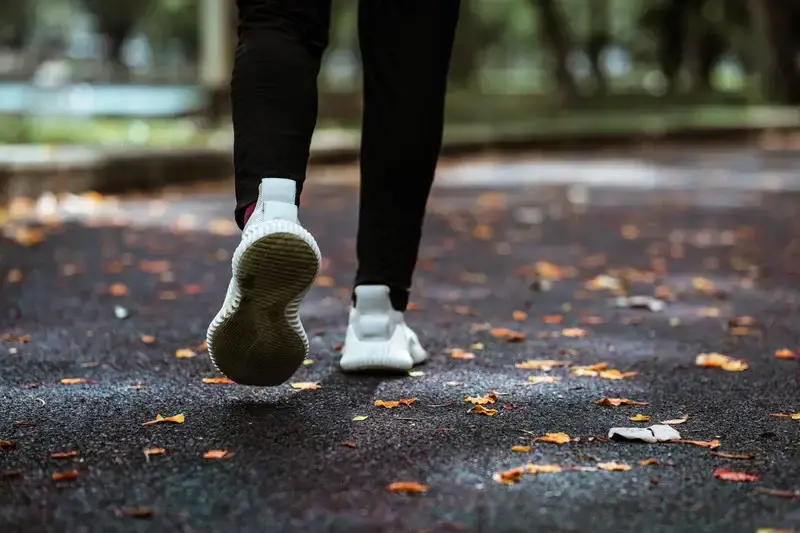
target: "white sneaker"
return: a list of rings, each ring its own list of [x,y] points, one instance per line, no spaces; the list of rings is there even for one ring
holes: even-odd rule
[[[389,287],[382,285],[363,285],[355,288],[356,304],[350,311],[349,323],[340,363],[341,368],[345,371],[384,370],[408,370],[427,359],[427,354],[421,345],[417,336],[405,323],[403,313],[397,311],[392,308],[389,297]]]
[[[223,306],[209,326],[207,336],[208,351],[215,366],[229,378],[241,384],[264,386],[281,384],[292,376],[308,354],[309,342],[299,317],[300,302],[311,287],[320,269],[321,256],[317,243],[311,234],[300,226],[295,202],[296,184],[291,180],[268,178],[261,181],[257,204],[243,231],[241,242],[234,252],[232,263],[232,277]]]

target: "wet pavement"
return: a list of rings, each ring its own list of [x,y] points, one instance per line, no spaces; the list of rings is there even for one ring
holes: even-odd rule
[[[800,413],[800,223],[800,196],[792,187],[736,178],[736,168],[714,167],[732,181],[705,188],[699,171],[679,187],[667,180],[616,179],[625,172],[607,172],[605,181],[547,179],[540,161],[506,166],[498,162],[446,167],[432,200],[409,319],[431,352],[431,360],[412,376],[347,376],[337,370],[354,262],[356,189],[324,179],[308,185],[301,216],[324,250],[326,270],[300,310],[312,340],[312,362],[299,370],[293,382],[319,382],[317,390],[261,389],[203,382],[216,376],[201,345],[208,322],[223,297],[237,231],[227,219],[233,201],[219,189],[172,192],[160,199],[76,197],[38,202],[40,226],[19,223],[22,204],[6,214],[5,237],[0,242],[0,369],[0,531],[115,531],[494,532],[756,532],[760,527],[800,531],[800,494],[764,491],[800,491],[800,420],[772,415]],[[694,444],[606,441],[610,427],[646,425],[689,417],[673,427]],[[747,362],[745,371],[697,367],[696,355],[715,351]],[[660,310],[619,308],[615,298],[624,295],[658,296],[667,304]],[[512,484],[497,483],[496,474],[527,464],[548,465],[549,473],[505,474]],[[395,494],[386,488],[399,480],[427,485],[426,494]],[[466,396],[492,400],[493,416],[470,411]],[[526,360],[554,360],[562,364],[547,371],[515,367]],[[594,403],[602,398],[628,398],[648,405],[607,407]],[[158,416],[185,415],[183,424],[142,425]],[[375,400],[415,399],[411,405],[388,409],[374,406]],[[561,445],[534,439],[550,433],[567,433],[571,440]],[[631,377],[583,368],[603,361]],[[725,469],[753,475],[750,481],[727,481]],[[225,459],[204,459],[209,450],[228,451]],[[651,417],[649,423],[629,421],[636,413]]]

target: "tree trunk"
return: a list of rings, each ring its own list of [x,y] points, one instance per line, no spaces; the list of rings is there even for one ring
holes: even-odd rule
[[[594,0],[591,4],[591,26],[589,40],[587,48],[587,54],[591,62],[592,70],[596,85],[596,93],[600,95],[605,95],[608,91],[608,81],[601,63],[603,50],[612,42],[609,25],[610,19],[609,0]]]
[[[796,21],[799,8],[796,2],[788,0],[751,0],[755,11],[756,19],[760,24],[760,29],[765,29],[767,58],[765,73],[766,94],[772,101],[782,104],[800,104],[800,67],[798,63],[798,49]]]
[[[529,0],[538,13],[539,19],[539,27],[545,42],[545,47],[552,53],[554,64],[554,77],[558,88],[563,99],[569,102],[579,99],[580,93],[577,85],[568,67],[568,59],[573,48],[570,32],[554,0]]]

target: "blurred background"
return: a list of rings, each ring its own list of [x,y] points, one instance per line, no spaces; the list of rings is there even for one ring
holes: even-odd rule
[[[789,0],[464,0],[452,67],[448,130],[476,128],[576,131],[605,131],[735,125],[786,121],[785,107],[800,104],[800,1]],[[235,39],[235,1],[229,0],[0,0],[0,143],[80,143],[191,146],[228,143],[227,90]],[[360,115],[360,71],[355,23],[357,1],[335,0],[330,45],[321,76],[321,128],[348,131],[358,126]]]

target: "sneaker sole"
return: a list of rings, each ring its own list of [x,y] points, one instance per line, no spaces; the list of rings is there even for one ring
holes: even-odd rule
[[[311,287],[319,271],[321,259],[314,238],[299,225],[277,220],[263,224],[257,233],[248,236],[234,255],[235,292],[233,300],[220,313],[208,329],[208,343],[211,359],[219,371],[237,383],[258,386],[274,386],[286,382],[301,365],[309,350],[308,339],[299,318],[299,303]]]

